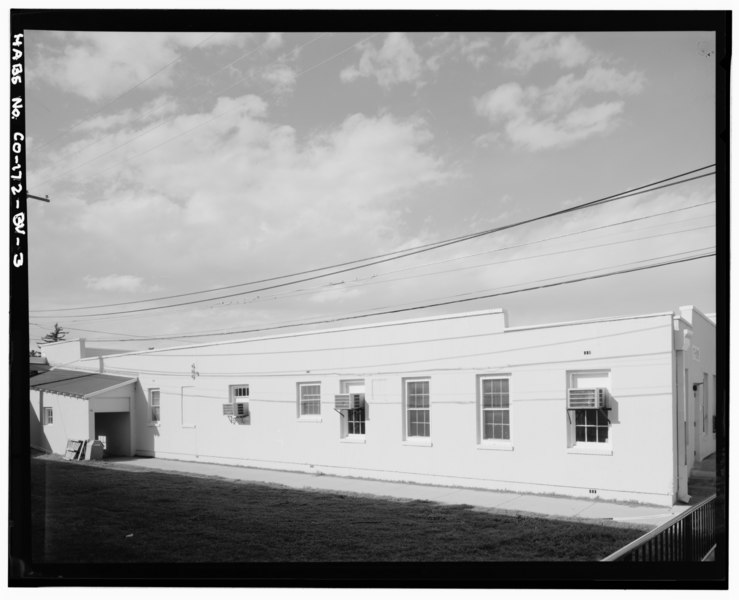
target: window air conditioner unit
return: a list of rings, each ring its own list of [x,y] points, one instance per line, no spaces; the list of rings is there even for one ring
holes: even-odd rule
[[[607,388],[574,388],[568,390],[567,409],[599,409],[607,407]]]
[[[242,417],[248,417],[249,415],[248,402],[239,402],[237,403],[233,403],[223,404],[223,416]]]
[[[334,408],[337,410],[346,410],[362,408],[365,400],[365,394],[361,393],[354,393],[352,394],[339,394],[335,395],[335,404]]]

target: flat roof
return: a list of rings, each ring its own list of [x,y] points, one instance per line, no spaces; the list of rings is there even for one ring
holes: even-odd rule
[[[123,377],[100,373],[94,373],[61,369],[55,369],[35,376],[30,379],[30,389],[39,390],[81,398],[89,397],[137,381],[137,378]]]
[[[402,320],[381,322],[335,328],[331,328],[235,339],[229,340],[170,346],[144,350],[123,351],[116,355],[107,355],[109,357],[154,354],[166,351],[171,351],[220,346],[249,342],[255,342],[286,338],[335,333],[347,331],[387,327],[433,321],[474,317],[505,313],[505,309],[496,308],[483,310],[439,315]],[[573,326],[591,323],[642,319],[666,316],[674,317],[676,315],[671,311],[656,313],[602,317],[597,317],[588,319],[540,324],[504,328],[500,333],[568,326]],[[80,358],[82,362],[92,358]]]

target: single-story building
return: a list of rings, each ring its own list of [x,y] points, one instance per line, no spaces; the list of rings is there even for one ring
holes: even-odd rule
[[[35,446],[63,455],[68,439],[104,439],[109,454],[148,456],[401,481],[671,505],[687,498],[687,480],[692,464],[715,451],[716,377],[716,323],[690,305],[673,312],[509,328],[505,312],[500,309],[178,347],[97,356],[79,340],[47,345],[42,350],[54,369],[31,379],[32,438]]]

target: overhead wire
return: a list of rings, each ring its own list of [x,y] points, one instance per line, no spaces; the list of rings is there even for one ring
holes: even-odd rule
[[[715,256],[715,250],[698,255],[680,258],[604,273],[587,275],[567,280],[541,284],[518,289],[480,295],[469,298],[459,298],[462,294],[455,295],[449,300],[435,302],[403,308],[396,308],[385,310],[378,310],[360,315],[339,317],[309,321],[298,324],[282,325],[263,328],[233,331],[225,333],[204,335],[198,334],[187,334],[172,336],[162,336],[137,339],[143,341],[173,339],[184,339],[194,337],[213,337],[221,335],[233,335],[266,331],[303,326],[327,324],[362,318],[388,315],[411,311],[452,305],[460,303],[555,287],[652,269],[665,266],[683,263]],[[101,342],[118,342],[133,341],[129,339],[101,339],[90,341]],[[646,259],[642,261],[637,261],[628,264],[637,264],[651,259]],[[687,251],[668,256],[676,256],[690,251]]]
[[[560,238],[581,235],[606,228],[616,227],[620,225],[651,219],[665,215],[715,203],[710,201],[652,214],[632,219],[611,223],[593,228],[586,229],[548,238],[543,238],[515,246],[511,246],[492,250],[480,254],[490,253],[495,251],[536,244],[542,242]],[[110,317],[103,317],[79,318],[65,321],[67,324],[85,322],[125,320],[133,318],[139,319],[144,317],[139,314],[133,314]],[[55,320],[60,317],[56,315],[43,316],[35,315],[34,319],[46,319]],[[674,222],[666,223],[666,225],[678,224],[687,221],[683,220]],[[211,306],[210,308],[228,306],[220,303]],[[186,309],[187,307],[179,307],[171,310],[176,311]],[[212,333],[220,333],[220,331],[213,332],[201,332],[205,335]],[[405,279],[410,279],[415,278],[415,276],[410,276]],[[654,227],[640,229],[654,229]],[[287,294],[278,298],[287,297]],[[317,315],[319,317],[328,315]]]
[[[294,274],[278,276],[257,281],[216,288],[209,290],[175,295],[164,299],[182,297],[224,289],[230,289],[312,273],[346,265],[350,266],[330,272],[272,285],[253,290],[243,291],[225,295],[160,306],[139,308],[112,312],[87,314],[81,316],[104,316],[151,311],[212,301],[293,285],[396,260],[507,230],[594,206],[688,182],[715,174],[715,171],[675,182],[675,179],[715,166],[708,166],[693,170],[619,193],[535,217],[473,233],[419,246],[406,250],[386,253],[372,257],[350,261],[331,266],[312,269]],[[63,309],[36,309],[31,312],[56,312],[78,310],[86,310],[86,308],[74,307]],[[139,303],[144,301],[134,301]]]

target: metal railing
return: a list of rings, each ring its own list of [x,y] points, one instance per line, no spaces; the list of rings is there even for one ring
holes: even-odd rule
[[[634,562],[659,561],[703,561],[714,551],[716,544],[716,496],[715,494],[669,521],[644,535],[602,560],[603,562],[622,561]]]

